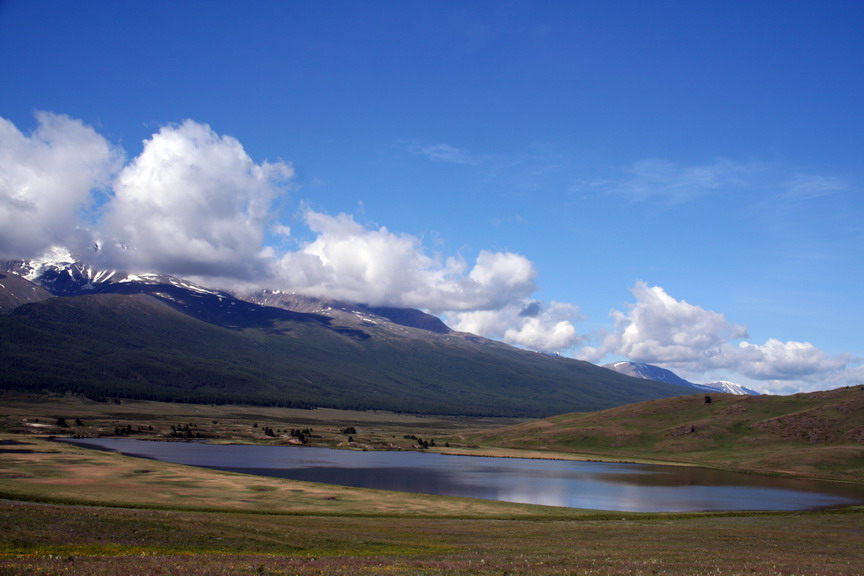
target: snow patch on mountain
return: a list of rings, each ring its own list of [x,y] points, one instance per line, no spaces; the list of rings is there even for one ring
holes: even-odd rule
[[[169,285],[203,295],[225,295],[225,293],[202,287],[191,282],[166,275],[154,273],[132,273],[111,269],[100,269],[83,263],[65,248],[55,247],[48,251],[40,257],[29,261],[15,260],[0,263],[0,270],[13,273],[43,288],[56,295],[69,295],[92,292],[112,291],[109,286],[135,284],[152,286],[161,285]]]
[[[708,383],[703,386],[710,387],[722,392],[739,395],[759,395],[759,393],[751,389],[745,387],[739,384],[727,381],[718,381],[714,382]]]
[[[451,330],[441,320],[420,310],[369,306],[311,297],[277,290],[241,295],[206,288],[186,280],[167,275],[151,273],[129,273],[125,271],[98,269],[81,262],[68,250],[57,248],[32,261],[19,260],[0,262],[0,270],[16,274],[56,296],[71,296],[89,293],[148,293],[182,307],[193,306],[199,313],[205,301],[222,306],[227,302],[229,312],[240,301],[249,305],[242,308],[245,315],[253,314],[261,307],[272,307],[305,314],[316,314],[335,318],[346,315],[354,318],[354,322],[364,326],[408,327],[447,335]]]
[[[720,381],[704,384],[692,383],[680,377],[672,371],[650,364],[638,362],[621,361],[604,365],[605,368],[630,376],[692,388],[695,390],[725,393],[740,395],[757,395],[760,393],[738,384],[726,381]]]

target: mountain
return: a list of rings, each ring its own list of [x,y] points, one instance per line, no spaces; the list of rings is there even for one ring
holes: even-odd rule
[[[14,309],[23,304],[31,302],[38,302],[53,297],[51,293],[14,274],[8,273],[0,272],[0,314],[11,312]]]
[[[760,393],[756,391],[739,384],[727,381],[716,381],[704,384],[702,386],[717,390],[723,393],[727,393],[737,395],[760,395]]]
[[[361,304],[352,304],[334,300],[324,299],[277,291],[267,290],[245,296],[244,299],[263,306],[271,306],[299,312],[326,314],[333,316],[345,313],[361,318],[366,317],[364,321],[368,324],[375,323],[374,317],[402,326],[416,328],[440,334],[448,334],[453,331],[438,318],[434,316],[415,309],[410,309],[386,307],[372,307]]]
[[[720,381],[704,384],[693,383],[681,378],[672,371],[646,363],[621,361],[604,365],[603,367],[629,376],[662,382],[696,390],[741,395],[758,395],[759,393],[741,385],[725,381]]]
[[[57,297],[24,303],[0,316],[0,387],[32,391],[71,392],[97,398],[118,397],[212,403],[243,403],[473,415],[537,417],[571,411],[592,411],[639,401],[689,393],[678,386],[621,375],[586,362],[526,351],[474,335],[451,331],[440,320],[421,311],[371,307],[275,292],[260,293],[248,300],[169,276],[129,274],[96,270],[61,257],[50,263],[11,262],[4,265]],[[0,287],[0,302],[10,290]]]

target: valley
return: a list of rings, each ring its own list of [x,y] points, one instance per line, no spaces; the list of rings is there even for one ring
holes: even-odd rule
[[[590,510],[376,490],[244,475],[124,456],[51,441],[52,437],[109,437],[365,450],[437,451],[450,454],[676,464],[857,483],[864,482],[861,441],[864,392],[858,387],[788,397],[738,396],[621,374],[592,364],[518,349],[451,329],[422,311],[370,307],[273,293],[244,300],[169,277],[123,278],[107,273],[67,269],[45,280],[52,292],[7,273],[0,291],[0,343],[3,347],[0,407],[0,573],[5,574],[393,574],[440,575],[463,574],[856,574],[863,563],[864,507],[808,512],[639,513]]]
[[[580,457],[573,447],[546,446],[558,452],[545,452],[538,435],[529,436],[521,429],[532,426],[550,429],[546,420],[524,421],[248,406],[217,406],[136,401],[96,402],[78,397],[4,394],[0,429],[0,533],[14,536],[0,543],[0,569],[5,574],[154,574],[416,574],[433,576],[459,574],[743,574],[855,574],[864,561],[859,539],[864,526],[864,508],[849,508],[832,512],[778,513],[752,512],[680,514],[606,512],[362,489],[235,474],[135,458],[48,441],[46,436],[90,432],[145,428],[140,437],[170,434],[181,423],[216,436],[212,441],[271,443],[289,441],[292,436],[273,438],[264,429],[309,428],[323,446],[346,442],[345,429],[353,427],[358,448],[374,448],[377,442],[410,441],[405,435],[464,443],[460,450],[504,451],[511,456]],[[520,449],[497,447],[506,446],[517,430],[525,439]],[[646,413],[646,405],[631,408],[631,425]],[[601,458],[597,450],[582,457]]]

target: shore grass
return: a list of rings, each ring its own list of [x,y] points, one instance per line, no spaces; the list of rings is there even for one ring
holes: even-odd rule
[[[126,456],[118,453],[90,449],[36,437],[23,437],[7,434],[0,437],[0,497],[30,501],[176,510],[306,515],[436,517],[571,517],[581,512],[569,509],[522,505],[475,499],[436,496],[353,488],[217,471]]]

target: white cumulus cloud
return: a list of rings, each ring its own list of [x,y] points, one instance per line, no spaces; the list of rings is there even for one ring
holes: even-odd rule
[[[450,326],[456,330],[479,334],[492,338],[501,339],[508,343],[533,350],[548,352],[555,352],[571,348],[581,342],[582,338],[578,335],[575,324],[581,317],[578,307],[574,305],[555,301],[545,304],[535,300],[530,301],[518,300],[498,309],[447,313],[447,320]]]
[[[579,353],[582,358],[596,359],[606,356],[622,356],[630,360],[655,364],[681,371],[684,376],[703,374],[720,369],[736,377],[758,382],[763,391],[783,393],[795,390],[816,390],[838,385],[855,384],[862,371],[854,365],[859,361],[847,354],[831,355],[808,342],[783,341],[771,338],[761,345],[749,342],[746,327],[732,323],[721,314],[674,298],[660,287],[638,282],[631,291],[637,300],[624,312],[613,310],[611,314],[615,320],[615,330],[606,336],[601,347],[586,347]]]
[[[305,237],[275,217],[273,207],[289,189],[294,170],[287,163],[254,162],[237,139],[217,133],[208,125],[190,120],[162,127],[145,141],[142,152],[123,165],[123,155],[94,130],[76,119],[40,112],[38,130],[24,136],[11,122],[0,120],[0,151],[4,171],[0,175],[0,238],[8,257],[35,257],[56,245],[65,246],[98,264],[135,272],[161,272],[189,278],[217,287],[249,289],[267,287],[378,305],[417,307],[437,312],[492,311],[519,305],[535,291],[536,269],[531,261],[518,253],[480,250],[472,262],[460,256],[444,256],[428,251],[419,237],[357,223],[352,216],[304,210],[304,224],[313,239],[286,250],[287,240]],[[546,325],[537,318],[521,320],[511,340],[541,346]],[[572,326],[553,322],[547,340],[567,342]],[[101,247],[99,254],[81,253],[95,242]],[[437,152],[448,156],[455,150],[441,147]],[[101,188],[105,192],[97,198],[94,191]]]
[[[811,379],[815,376],[823,376],[828,373],[845,368],[850,359],[849,355],[830,356],[809,342],[782,341],[770,338],[761,346],[742,341],[736,353],[730,354],[741,373],[758,380],[778,380]]]
[[[293,168],[281,162],[255,164],[235,138],[217,134],[207,125],[188,120],[179,125],[164,127],[145,142],[143,152],[123,169],[114,183],[114,197],[107,206],[101,228],[108,257],[117,263],[135,268],[189,276],[241,278],[253,273],[262,274],[267,266],[263,244],[266,228],[272,217],[269,210],[274,199],[285,191],[285,184],[293,175]]]
[[[6,257],[35,257],[56,245],[80,247],[88,242],[81,216],[95,204],[94,191],[109,186],[112,174],[122,165],[122,153],[91,128],[80,121],[66,116],[44,112],[36,112],[37,128],[29,135],[22,134],[9,120],[0,118],[0,249]]]
[[[417,307],[437,311],[481,309],[494,309],[531,294],[535,289],[534,280],[537,272],[529,259],[514,253],[481,251],[471,267],[460,257],[444,258],[427,252],[420,239],[414,235],[393,233],[385,227],[368,228],[358,223],[348,214],[333,216],[307,209],[305,216],[306,225],[315,235],[315,239],[280,257],[276,274],[283,285],[298,292],[378,305]]]
[[[723,315],[672,297],[661,287],[648,285],[640,281],[631,289],[637,303],[630,305],[628,312],[613,310],[612,315],[615,320],[615,330],[605,338],[604,347],[606,352],[625,356],[634,361],[673,364],[702,361],[721,354],[723,345],[730,339],[747,338],[747,327],[731,323]]]

